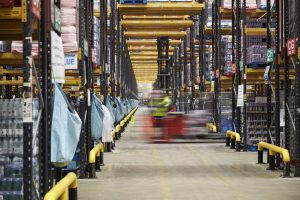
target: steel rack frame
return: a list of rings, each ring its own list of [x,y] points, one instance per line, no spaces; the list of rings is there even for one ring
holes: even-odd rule
[[[219,92],[221,84],[220,83],[220,37],[221,23],[220,10],[220,6],[221,2],[219,0],[215,0],[212,4],[212,21],[213,37],[212,42],[213,40],[213,63],[214,79],[214,95],[213,112],[214,122],[218,132],[220,129],[219,125],[220,121],[219,99]]]
[[[187,37],[184,37],[183,42],[183,59],[184,57],[183,64],[183,73],[184,81],[183,79],[184,83],[184,95],[183,100],[184,108],[184,112],[187,113],[188,111],[187,105],[188,97],[187,93],[188,91],[187,73]]]
[[[206,17],[207,19],[206,13],[206,9],[200,13],[199,18],[198,24],[199,28],[199,71],[200,81],[199,88],[200,92],[204,92],[205,90],[206,71],[205,65],[206,59],[205,54],[206,36],[205,31]]]
[[[40,187],[40,196],[44,196],[50,189],[53,183],[52,167],[51,162],[51,154],[50,156],[51,148],[51,112],[51,104],[50,106],[52,92],[51,71],[51,67],[50,65],[51,61],[51,57],[50,53],[51,51],[50,32],[51,28],[50,23],[51,25],[50,16],[46,14],[50,12],[50,1],[46,0],[41,2],[41,12],[40,35],[40,56],[41,80],[41,84],[43,100],[44,104],[42,112],[41,127],[42,132],[40,135],[40,144],[39,148],[40,154]]]
[[[115,70],[115,66],[116,40],[115,36],[116,36],[115,32],[115,28],[116,22],[115,24],[116,19],[116,15],[115,0],[114,0],[110,1],[111,12],[110,15],[110,33],[109,37],[110,45],[109,51],[110,49],[110,79],[111,95],[114,100],[116,96],[115,91],[115,74],[114,76]]]
[[[275,145],[280,146],[280,66],[278,60],[279,62],[280,44],[280,34],[279,36],[280,30],[280,25],[279,20],[280,22],[280,17],[279,12],[280,14],[280,8],[279,1],[275,1],[275,56],[274,60],[275,66],[275,137],[276,135]],[[276,154],[276,167],[280,167],[280,155]]]
[[[296,143],[296,147],[295,152],[296,150],[295,175],[296,177],[300,177],[300,115],[299,111],[300,107],[300,40],[298,39],[296,43],[297,48],[296,63],[296,95],[295,99],[296,105],[296,130],[295,134],[296,138],[295,139]],[[299,12],[296,12],[295,21],[296,25],[295,34],[296,32],[296,37],[299,38],[300,36],[300,16]],[[296,11],[299,11],[300,9],[300,3],[299,1],[295,1],[296,7]]]
[[[107,53],[107,2],[105,1],[100,1],[100,61],[102,70],[101,71],[100,91],[104,98],[104,102],[103,100],[104,106],[106,102],[107,90],[107,77],[106,73]]]
[[[33,146],[33,131],[32,108],[32,99],[33,95],[32,74],[32,58],[33,60],[32,51],[32,42],[33,28],[34,18],[31,9],[31,1],[26,1],[26,16],[23,25],[23,60],[24,64],[23,77],[23,86],[22,95],[24,99],[24,106],[26,106],[25,103],[29,106],[28,109],[31,110],[27,113],[24,113],[27,119],[23,118],[23,132],[24,130],[23,137],[23,196],[24,200],[29,200],[33,199],[34,193],[34,188],[32,179],[33,177],[33,166],[32,162]]]
[[[195,61],[194,54],[195,48],[194,44],[195,34],[195,28],[194,24],[196,24],[194,23],[193,24],[190,28],[190,71],[191,89],[191,95],[190,106],[190,110],[194,110],[195,108],[194,101],[195,103]],[[194,21],[195,23],[195,19],[193,19],[193,23]]]

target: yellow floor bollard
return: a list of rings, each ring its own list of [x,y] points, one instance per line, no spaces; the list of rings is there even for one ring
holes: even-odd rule
[[[134,124],[135,120],[133,115],[130,120],[130,124]]]

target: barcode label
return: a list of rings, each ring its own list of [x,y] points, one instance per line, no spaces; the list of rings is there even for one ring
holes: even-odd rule
[[[32,100],[32,98],[25,98],[23,101],[23,122],[26,123],[31,123],[33,122],[32,115],[32,106],[33,108],[32,103],[33,105]]]

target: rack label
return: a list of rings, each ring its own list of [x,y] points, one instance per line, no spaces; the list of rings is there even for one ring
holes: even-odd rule
[[[33,109],[32,102],[32,98],[27,98],[23,99],[23,122],[26,123],[31,123],[33,122],[32,115],[33,117],[32,112],[33,112],[32,107]]]
[[[266,82],[267,85],[269,82],[269,77],[270,65],[268,65],[265,70],[264,74],[264,78]]]
[[[85,38],[84,40],[84,55],[87,56],[88,56],[88,42]]]
[[[286,45],[287,47],[287,55],[290,56],[295,55],[296,53],[296,47],[295,49],[296,45],[296,40],[297,39],[293,38],[288,40]]]
[[[61,13],[59,8],[55,5],[54,8],[54,29],[60,33],[61,31]]]
[[[237,107],[242,107],[244,106],[243,102],[244,104],[244,85],[242,84],[240,85],[238,85],[238,94],[237,103]]]
[[[78,69],[78,62],[77,53],[66,53],[64,54],[65,60],[65,69]]]
[[[274,61],[274,49],[272,48],[268,49],[267,50],[267,63],[270,63]]]

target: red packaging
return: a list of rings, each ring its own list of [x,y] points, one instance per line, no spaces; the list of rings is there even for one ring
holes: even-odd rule
[[[0,7],[20,7],[21,5],[21,0],[0,0]]]

